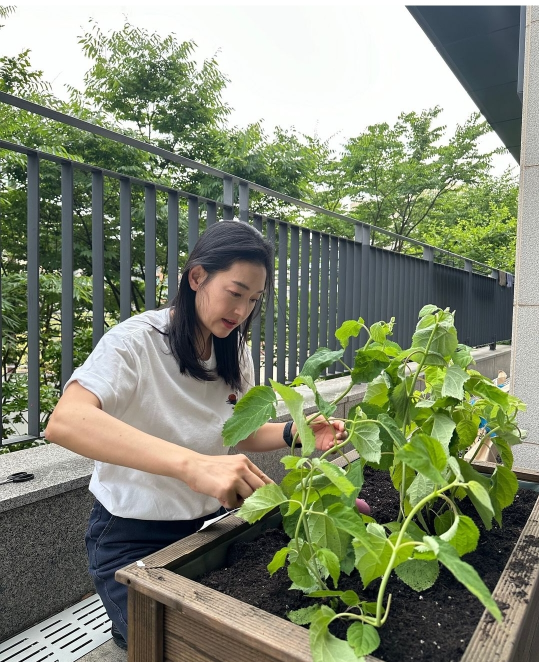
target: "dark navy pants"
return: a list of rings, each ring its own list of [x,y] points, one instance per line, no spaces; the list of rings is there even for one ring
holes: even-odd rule
[[[164,521],[129,519],[111,515],[100,502],[96,500],[91,513],[85,539],[89,561],[89,569],[97,592],[102,600],[108,615],[127,641],[127,586],[115,581],[116,571],[153,553],[199,530],[205,521],[219,515],[221,511],[193,520]]]

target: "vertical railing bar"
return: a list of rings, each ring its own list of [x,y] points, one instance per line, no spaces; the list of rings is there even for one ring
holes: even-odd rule
[[[249,186],[247,182],[239,182],[239,215],[240,221],[247,223],[249,222]]]
[[[104,287],[105,277],[104,254],[104,180],[102,171],[92,171],[92,290],[93,294],[92,307],[92,346],[95,347],[103,335],[105,322]]]
[[[289,313],[288,315],[289,327],[288,377],[289,381],[293,381],[297,375],[298,357],[298,300],[299,286],[298,282],[299,270],[299,227],[292,225],[291,230],[289,289]]]
[[[300,292],[300,317],[299,334],[300,338],[299,347],[299,369],[301,370],[307,358],[308,348],[308,326],[309,304],[309,275],[310,261],[310,234],[308,229],[301,229],[301,259]]]
[[[207,228],[217,222],[217,206],[216,202],[207,201],[206,205],[207,215],[206,226]]]
[[[178,284],[179,264],[178,260],[179,244],[179,195],[175,192],[169,191],[168,196],[167,215],[168,231],[167,229],[168,241],[167,250],[168,252],[167,281],[168,301],[171,302],[178,292]]]
[[[255,385],[260,385],[261,357],[261,314],[258,314],[253,320],[251,327],[251,353],[253,361],[255,374]],[[262,233],[262,217],[259,215],[254,215],[253,221],[253,225],[258,231]],[[267,301],[262,304],[265,305]]]
[[[233,208],[234,200],[234,187],[232,178],[225,177],[223,180],[223,220],[232,220],[234,217],[234,212]]]
[[[274,322],[275,300],[275,296],[271,296],[268,301],[266,306],[265,325],[264,358],[265,366],[265,384],[269,385],[269,380],[274,377],[273,369],[274,351]],[[267,238],[275,245],[276,240],[275,233],[275,220],[268,218],[266,223],[267,229]]]
[[[311,232],[311,239],[310,279],[309,284],[311,297],[309,319],[310,328],[309,337],[309,351],[311,355],[316,351],[319,345],[319,307],[321,299],[321,291],[319,287],[321,273],[320,266],[321,234],[317,232]]]
[[[199,238],[199,202],[198,198],[194,196],[190,196],[188,199],[188,251],[190,254]]]
[[[131,315],[131,184],[130,180],[125,178],[120,180],[120,322],[128,319]]]
[[[346,298],[345,319],[349,320],[353,319],[353,302],[354,280],[354,241],[346,241],[347,253]],[[353,345],[350,341],[345,356],[347,365],[351,366],[353,359]]]
[[[73,372],[73,296],[74,291],[73,272],[73,167],[71,163],[62,163],[61,168],[61,267],[62,273],[61,280],[62,284],[61,305],[61,390]]]
[[[39,227],[40,205],[39,158],[37,154],[29,154],[27,165],[27,252],[28,256],[27,273],[28,329],[28,434],[35,437],[40,437],[40,345],[39,341],[40,327],[39,292]]]
[[[369,318],[369,269],[370,247],[370,233],[369,226],[359,224],[355,226],[355,240],[361,244],[360,282],[360,315],[364,320],[365,324],[369,327],[372,322]],[[359,338],[360,346],[364,343],[367,337],[363,331]]]
[[[343,238],[339,238],[338,243],[338,260],[339,268],[337,271],[337,285],[338,289],[337,294],[337,320],[336,329],[339,328],[346,318],[346,313],[347,291],[348,287],[347,280],[347,257],[347,240]],[[341,372],[343,368],[340,364],[336,369],[337,372]],[[336,339],[336,348],[341,346]]]
[[[353,300],[353,315],[354,319],[359,319],[361,316],[361,254],[362,248],[355,238],[354,247],[354,281],[352,298]],[[360,336],[352,339],[351,344],[355,353],[360,346]]]
[[[145,309],[150,310],[155,309],[156,305],[156,200],[156,190],[154,186],[146,185],[145,188]]]
[[[321,270],[320,285],[320,306],[319,329],[319,345],[324,347],[328,346],[329,293],[329,270],[330,260],[329,241],[330,239],[328,234],[321,234],[320,268]]]
[[[286,330],[287,308],[288,264],[288,224],[280,222],[278,226],[278,305],[277,328],[277,381],[284,383],[286,378]]]
[[[328,315],[328,347],[335,350],[336,344],[336,340],[335,336],[338,305],[338,293],[337,289],[338,281],[338,273],[337,269],[338,265],[338,238],[332,235],[330,238],[330,273]],[[336,371],[336,365],[332,364],[327,370],[328,374],[334,374]]]

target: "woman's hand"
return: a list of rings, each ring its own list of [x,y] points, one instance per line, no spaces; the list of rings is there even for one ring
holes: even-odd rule
[[[238,508],[258,487],[274,482],[244,455],[240,454],[236,455],[210,456],[195,454],[193,458],[188,461],[187,474],[184,480],[192,490],[217,498],[223,507],[229,509]]]
[[[321,415],[309,424],[314,433],[315,437],[317,450],[325,452],[329,450],[346,439],[347,435],[343,421],[332,419],[328,421]]]

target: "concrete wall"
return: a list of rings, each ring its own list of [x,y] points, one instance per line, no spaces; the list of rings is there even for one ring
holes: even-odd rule
[[[519,416],[518,424],[529,432],[526,443],[514,448],[516,465],[537,470],[539,458],[539,279],[539,97],[538,89],[539,79],[539,34],[538,29],[539,9],[537,5],[527,7],[522,127],[521,140],[520,185],[518,216],[518,230],[516,254],[516,271],[512,344],[511,391],[527,403],[527,411]]]
[[[93,500],[88,488],[93,462],[52,444],[0,456],[0,477],[24,470],[35,474],[34,480],[22,483],[2,485],[0,493],[0,641],[7,639],[74,604],[87,594],[94,591],[93,584],[87,569],[84,535]]]

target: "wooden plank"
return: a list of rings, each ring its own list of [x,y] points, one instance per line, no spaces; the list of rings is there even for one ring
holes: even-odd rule
[[[485,610],[462,658],[461,662],[492,662],[496,660],[500,662],[529,662],[529,657],[517,657],[520,653],[520,642],[526,649],[528,630],[533,629],[531,624],[538,621],[538,516],[538,499],[515,548],[508,561],[493,594],[494,599],[500,604],[507,605],[502,623],[497,623]]]
[[[513,470],[519,480],[535,483],[539,483],[539,472],[524,468],[518,468],[513,468]],[[472,465],[475,469],[481,473],[492,474],[498,465],[496,463],[483,461],[475,461]]]
[[[284,658],[280,655],[277,657],[272,654],[264,638],[260,637],[255,646],[250,645],[245,641],[232,640],[228,635],[228,631],[221,631],[183,613],[166,608],[165,612],[164,629],[164,636],[166,656],[176,662],[192,662],[195,653],[202,661],[210,660],[220,662],[283,662]],[[233,613],[229,619],[237,618]]]
[[[128,587],[128,662],[163,662],[163,605],[155,600],[135,591],[132,587]]]
[[[275,659],[290,662],[311,662],[308,631],[292,623],[167,570],[161,569],[132,568],[129,589],[139,591],[148,596],[159,600],[167,607],[177,611],[201,624],[202,629],[210,629],[226,634],[235,645],[243,644],[256,650],[261,639],[270,653]],[[129,621],[130,625],[135,622],[134,631],[142,627],[135,621]]]

